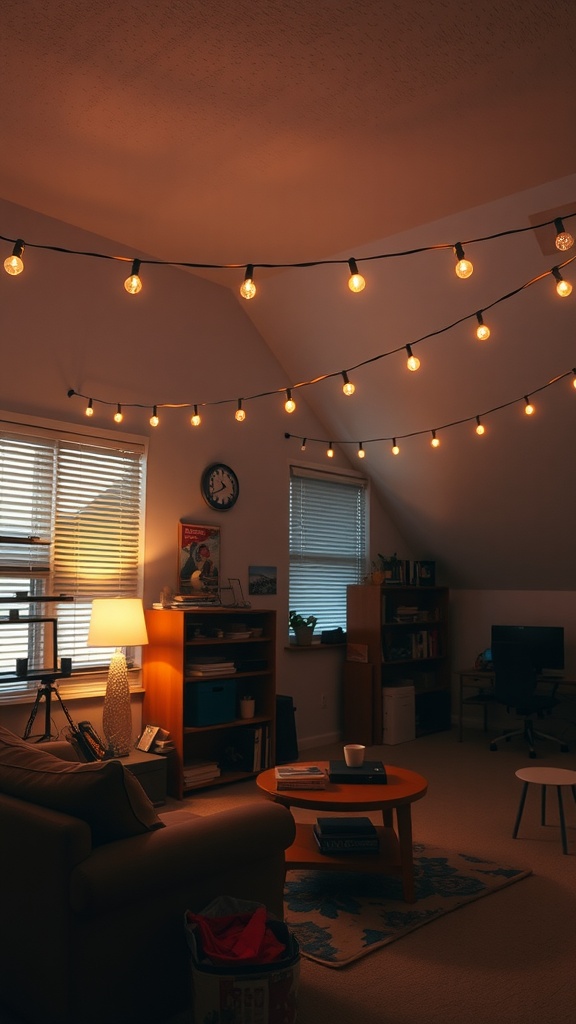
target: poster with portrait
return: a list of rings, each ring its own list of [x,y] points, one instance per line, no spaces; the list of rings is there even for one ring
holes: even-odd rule
[[[187,595],[199,600],[217,598],[220,572],[220,527],[193,524],[181,521],[178,525],[178,594]]]

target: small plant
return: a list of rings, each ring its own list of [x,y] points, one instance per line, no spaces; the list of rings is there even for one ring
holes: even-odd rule
[[[289,611],[289,627],[295,632],[300,629],[308,627],[315,628],[317,621],[317,617],[310,615],[306,618],[305,618],[300,614],[294,611]]]

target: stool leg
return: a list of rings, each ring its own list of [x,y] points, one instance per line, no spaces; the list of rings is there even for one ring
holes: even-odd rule
[[[541,825],[546,825],[546,785],[542,785],[541,790]]]
[[[561,787],[558,785],[557,790],[560,823],[561,829],[562,845],[564,854],[568,854],[566,831],[564,814]]]
[[[513,838],[516,838],[517,836],[523,812],[527,793],[529,784],[528,782],[524,782],[517,815],[514,827],[513,834]]]

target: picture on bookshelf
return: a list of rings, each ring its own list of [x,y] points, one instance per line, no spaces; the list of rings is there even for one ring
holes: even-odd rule
[[[430,560],[418,560],[414,562],[414,584],[420,586],[435,586],[435,562]]]
[[[220,571],[220,527],[198,525],[180,521],[178,525],[178,591],[180,595],[189,594],[199,598],[203,596],[210,597],[217,595]]]

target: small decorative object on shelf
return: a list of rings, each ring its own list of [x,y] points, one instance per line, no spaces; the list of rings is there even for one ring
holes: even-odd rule
[[[312,642],[314,631],[317,621],[317,617],[310,615],[306,618],[294,611],[290,611],[289,616],[289,625],[295,635],[297,646],[309,646]]]

